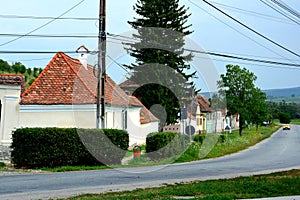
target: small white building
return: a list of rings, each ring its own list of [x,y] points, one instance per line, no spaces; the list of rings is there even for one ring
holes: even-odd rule
[[[85,128],[96,128],[96,122],[97,79],[95,75],[97,70],[90,66],[84,67],[78,59],[74,59],[59,51],[52,59],[39,76],[27,90],[23,92],[20,99],[21,87],[14,86],[14,90],[10,91],[9,96],[6,91],[0,92],[1,101],[14,101],[2,106],[7,112],[1,112],[2,116],[1,121],[0,143],[10,144],[11,140],[11,134],[13,129],[23,127],[57,127],[66,128],[70,127]],[[128,96],[109,76],[106,77],[105,98],[105,127],[110,128],[127,130],[130,137],[130,145],[145,143],[146,136],[150,133],[158,131],[159,120],[136,98],[132,96]]]

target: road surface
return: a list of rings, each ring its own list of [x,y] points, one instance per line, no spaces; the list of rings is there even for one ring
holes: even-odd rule
[[[288,169],[300,168],[300,126],[291,125],[291,130],[283,130],[281,129],[270,138],[242,152],[219,158],[188,163],[159,166],[131,168],[114,169],[90,171],[40,174],[4,174],[0,175],[0,199],[45,199],[63,197],[67,197],[85,193],[99,193],[113,191],[129,190],[137,188],[143,188],[157,186],[167,183],[185,182],[199,180],[217,179],[273,172]]]

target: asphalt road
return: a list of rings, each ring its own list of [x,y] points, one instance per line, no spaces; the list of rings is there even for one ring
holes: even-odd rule
[[[112,191],[129,190],[137,188],[141,188],[157,186],[167,183],[185,182],[197,180],[202,180],[234,177],[266,173],[288,169],[300,168],[300,126],[293,125],[289,131],[284,131],[281,129],[270,138],[253,147],[239,153],[220,158],[181,164],[148,167],[128,168],[77,172],[39,174],[0,174],[0,199],[45,199],[72,196],[85,193],[98,193]]]

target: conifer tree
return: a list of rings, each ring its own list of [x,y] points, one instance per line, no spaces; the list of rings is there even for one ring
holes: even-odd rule
[[[180,107],[182,107],[181,100],[184,98],[190,98],[196,93],[194,84],[190,79],[195,78],[196,72],[191,72],[188,62],[192,60],[192,54],[184,52],[185,38],[193,32],[188,30],[192,25],[186,25],[190,15],[187,8],[179,5],[179,0],[138,0],[134,8],[138,16],[132,21],[127,22],[138,32],[133,35],[135,43],[129,45],[127,49],[130,55],[135,58],[135,63],[125,66],[132,70],[132,76],[129,78],[141,87],[134,91],[133,95],[140,99],[143,104],[149,109],[156,104],[163,106],[167,115],[166,120],[160,119],[163,124],[160,125],[175,123],[177,120]],[[161,110],[150,110],[159,118],[162,117]]]

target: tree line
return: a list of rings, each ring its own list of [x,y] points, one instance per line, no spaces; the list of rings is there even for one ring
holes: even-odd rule
[[[291,119],[299,119],[300,117],[300,105],[296,103],[287,103],[287,102],[283,100],[284,101],[280,102],[267,101],[267,106],[268,112],[270,116],[270,120],[272,121],[275,119],[280,119],[285,123],[289,123]]]
[[[17,62],[10,64],[8,62],[1,59],[0,60],[0,73],[2,74],[6,73],[7,74],[21,74],[25,76],[25,79],[26,87],[29,87],[38,76],[41,72],[44,69],[35,67],[33,68],[26,68],[21,62]]]

